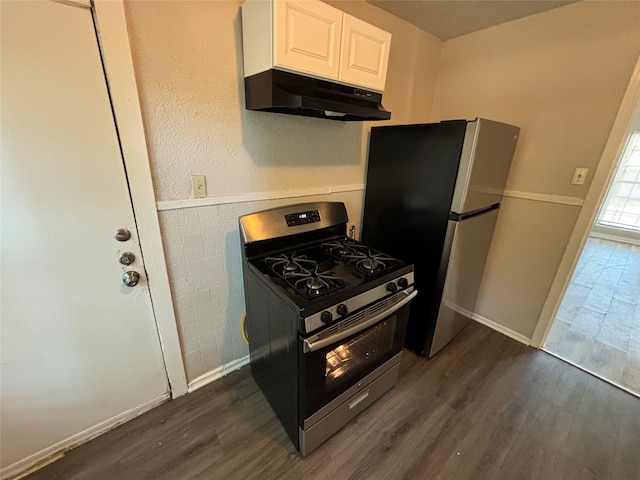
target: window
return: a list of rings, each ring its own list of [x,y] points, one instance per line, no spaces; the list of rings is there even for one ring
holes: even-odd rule
[[[623,154],[604,202],[597,221],[599,225],[625,229],[640,232],[640,131],[634,131],[631,135]]]

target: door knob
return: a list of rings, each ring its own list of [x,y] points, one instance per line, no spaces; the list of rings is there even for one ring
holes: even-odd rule
[[[132,287],[136,286],[139,282],[140,278],[140,275],[135,271],[127,271],[123,274],[122,279],[123,283],[128,287]]]
[[[129,252],[125,252],[121,254],[119,258],[119,262],[123,265],[128,265],[132,264],[135,260],[135,256],[133,253]]]

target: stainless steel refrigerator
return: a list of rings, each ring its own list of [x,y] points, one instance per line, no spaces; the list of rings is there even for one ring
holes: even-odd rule
[[[405,346],[421,355],[433,356],[455,337],[469,321],[474,308],[519,131],[518,127],[480,118],[472,121],[459,120],[428,124],[372,127],[370,139],[362,237],[363,242],[414,264],[416,289],[421,292],[412,303]]]

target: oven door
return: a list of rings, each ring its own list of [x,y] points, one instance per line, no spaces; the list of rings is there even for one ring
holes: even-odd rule
[[[402,351],[409,311],[409,303],[418,293],[411,287],[352,314],[344,320],[313,336],[300,340],[300,397],[299,420],[301,425],[309,417],[370,374],[384,365]]]

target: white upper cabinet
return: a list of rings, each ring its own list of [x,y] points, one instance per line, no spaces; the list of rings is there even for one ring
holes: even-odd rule
[[[273,66],[334,79],[338,79],[340,63],[340,49],[343,15],[340,11],[324,3],[312,1],[278,0],[274,2],[275,9],[273,21],[274,25],[273,34],[275,48],[273,52]]]
[[[246,77],[274,68],[302,73],[310,76],[327,79],[380,92],[384,90],[391,38],[391,34],[347,14],[318,0],[247,0],[242,6],[244,73]]]
[[[391,39],[391,34],[349,15],[344,14],[342,37],[342,52],[340,64],[339,79],[346,83],[369,86],[373,90],[384,91],[388,62],[388,58]]]

